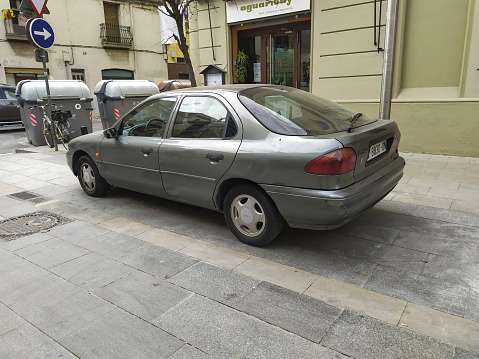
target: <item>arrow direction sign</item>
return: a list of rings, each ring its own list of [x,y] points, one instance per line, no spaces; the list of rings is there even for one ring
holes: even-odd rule
[[[43,14],[48,0],[29,0],[29,1],[38,17],[41,18]]]
[[[34,31],[34,35],[37,35],[44,36],[44,40],[46,40],[53,34],[49,33],[46,29],[43,29],[43,32],[39,31]]]
[[[26,25],[26,31],[27,37],[32,45],[38,48],[48,49],[53,45],[54,41],[54,33],[52,28],[48,22],[43,19],[39,18],[35,18],[29,20]]]

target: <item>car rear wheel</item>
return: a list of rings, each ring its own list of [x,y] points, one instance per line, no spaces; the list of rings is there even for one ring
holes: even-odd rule
[[[82,156],[78,162],[78,178],[81,186],[85,193],[91,196],[95,197],[102,196],[108,192],[110,186],[101,176],[96,166],[90,157],[86,156]]]
[[[225,219],[229,228],[236,237],[244,243],[254,246],[263,246],[275,239],[281,231],[284,220],[271,199],[264,191],[257,187],[250,185],[240,185],[231,189],[226,195],[224,205],[224,211]]]

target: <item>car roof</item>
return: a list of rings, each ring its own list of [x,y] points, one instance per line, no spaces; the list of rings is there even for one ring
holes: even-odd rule
[[[221,92],[225,91],[230,92],[240,92],[243,90],[254,88],[263,87],[276,87],[280,88],[285,86],[274,85],[270,84],[226,84],[228,85],[208,86],[200,86],[196,87],[186,88],[164,92],[161,94],[172,93],[194,92],[203,91]]]
[[[2,88],[15,89],[16,89],[16,87],[8,84],[0,83],[0,87]]]

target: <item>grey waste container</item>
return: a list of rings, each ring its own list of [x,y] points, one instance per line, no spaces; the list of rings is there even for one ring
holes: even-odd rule
[[[148,97],[159,93],[158,87],[153,82],[146,80],[103,80],[96,84],[94,93],[97,97],[99,111],[103,129],[111,128],[117,120],[118,120],[133,107]]]
[[[92,98],[89,90],[85,83],[81,81],[69,80],[50,80],[49,84],[52,104],[62,111],[71,111],[72,117],[69,121],[72,138],[79,137],[82,133],[82,127],[86,127],[88,133],[92,132]],[[41,80],[26,80],[18,83],[16,91],[16,97],[19,104],[22,122],[26,130],[27,138],[30,143],[36,146],[46,145],[42,130],[43,118],[43,112],[41,108],[37,107],[32,109],[32,105],[44,105],[48,104],[45,81]]]

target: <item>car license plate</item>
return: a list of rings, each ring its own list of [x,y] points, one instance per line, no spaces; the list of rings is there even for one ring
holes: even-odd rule
[[[384,140],[370,147],[369,154],[367,161],[368,161],[375,158],[385,152],[386,152],[387,148],[386,147],[386,140]]]

